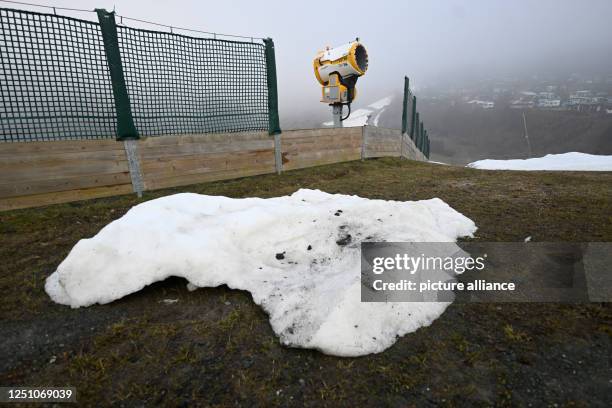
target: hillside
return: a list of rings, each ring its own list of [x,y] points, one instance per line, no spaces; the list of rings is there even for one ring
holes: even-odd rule
[[[452,106],[446,103],[431,101],[419,101],[417,105],[428,130],[431,141],[432,160],[458,164],[463,164],[482,159],[503,159],[526,158],[528,150],[524,135],[522,111],[505,108],[498,108],[487,110],[470,105],[458,105]],[[532,149],[534,157],[575,151],[585,153],[604,155],[612,155],[612,115],[597,113],[566,111],[549,111],[532,109],[525,112]],[[394,102],[383,114],[380,121],[381,126],[398,128],[401,123],[401,105],[396,97]]]

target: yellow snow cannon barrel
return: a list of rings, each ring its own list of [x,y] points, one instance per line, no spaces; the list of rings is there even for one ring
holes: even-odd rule
[[[317,79],[322,86],[322,98],[321,102],[332,104],[347,104],[353,101],[356,95],[355,86],[357,80],[360,76],[364,75],[368,67],[368,56],[366,48],[357,40],[334,48],[328,47],[324,50],[318,53],[313,62],[314,72]]]

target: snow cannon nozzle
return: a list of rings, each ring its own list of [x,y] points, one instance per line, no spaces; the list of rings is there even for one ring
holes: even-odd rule
[[[359,77],[363,76],[367,72],[369,62],[367,50],[357,37],[355,41],[333,48],[328,47],[317,54],[313,62],[315,76],[322,87],[322,97],[321,102],[329,104],[333,108],[334,122],[334,126],[340,127],[342,121],[346,119],[350,114],[350,105],[356,97],[356,83]],[[348,105],[349,111],[348,115],[342,119],[342,109],[343,105]]]

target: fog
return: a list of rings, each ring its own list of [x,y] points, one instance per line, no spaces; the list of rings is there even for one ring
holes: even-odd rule
[[[409,75],[415,88],[440,83],[452,83],[502,75],[526,75],[545,72],[600,72],[612,66],[612,25],[609,20],[612,15],[612,0],[536,0],[405,1],[354,1],[332,2],[272,1],[207,1],[73,0],[39,2],[59,6],[92,9],[98,7],[116,10],[119,15],[216,32],[261,37],[271,37],[275,40],[281,118],[327,111],[328,107],[319,102],[320,88],[312,73],[312,60],[317,51],[328,45],[338,45],[359,37],[368,49],[370,60],[369,71],[357,84],[362,104],[402,89],[402,76]],[[95,20],[95,15],[58,10],[57,13]],[[1,3],[2,7],[25,8],[44,12],[39,8]],[[143,28],[143,24],[129,22],[131,26]]]

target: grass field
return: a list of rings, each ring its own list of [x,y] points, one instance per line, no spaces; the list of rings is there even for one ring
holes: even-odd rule
[[[400,338],[395,345],[383,353],[359,358],[336,358],[309,350],[288,349],[280,346],[263,311],[253,304],[248,293],[222,287],[187,292],[184,280],[173,278],[108,305],[75,310],[52,303],[43,290],[44,282],[79,239],[89,237],[140,201],[133,196],[125,196],[0,213],[0,321],[0,384],[28,386],[51,385],[77,387],[79,402],[88,405],[122,405],[285,406],[454,406],[459,405],[612,406],[612,307],[608,304],[454,304],[432,325]],[[290,172],[146,193],[143,201],[182,191],[234,197],[269,197],[289,194],[300,188],[317,188],[330,193],[356,194],[367,198],[415,200],[439,197],[477,223],[477,239],[487,241],[521,241],[529,235],[535,241],[612,241],[612,173],[526,172],[487,171],[390,159],[380,159],[318,167]],[[166,298],[179,299],[175,304],[164,304]]]

